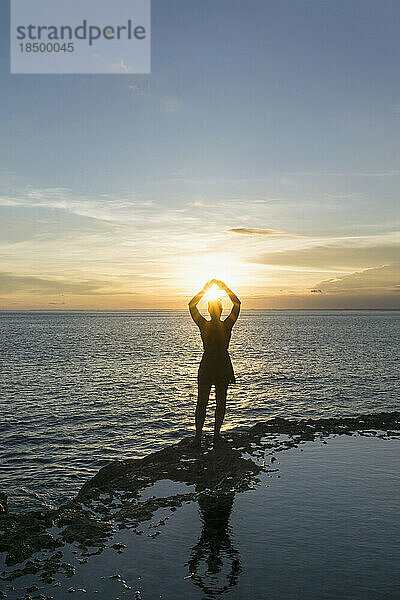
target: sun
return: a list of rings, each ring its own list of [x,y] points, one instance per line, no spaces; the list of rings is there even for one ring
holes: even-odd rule
[[[219,288],[214,283],[213,286],[207,290],[207,291],[204,296],[204,298],[207,302],[217,300],[222,300],[222,298],[226,295],[224,291]]]

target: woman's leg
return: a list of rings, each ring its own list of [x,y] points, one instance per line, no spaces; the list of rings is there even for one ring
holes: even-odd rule
[[[202,435],[202,431],[206,415],[206,408],[209,400],[209,396],[211,388],[211,384],[199,383],[198,386],[198,397],[195,414],[195,425],[196,429],[195,442],[200,444]]]
[[[226,401],[228,384],[221,385],[216,385],[216,404],[215,417],[214,436],[216,439],[220,438],[220,430],[224,419],[226,407]]]

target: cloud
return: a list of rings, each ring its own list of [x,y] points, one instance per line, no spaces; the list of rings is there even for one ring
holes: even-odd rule
[[[103,222],[107,227],[111,227],[109,228],[120,230],[125,228],[125,226],[121,224],[112,223],[112,222],[105,221]]]
[[[400,172],[398,169],[394,169],[396,170],[385,171],[369,172],[365,172],[355,173],[353,174],[358,175],[362,177],[375,177],[379,178],[386,177],[394,177],[399,176]]]
[[[267,265],[303,268],[318,268],[341,271],[345,270],[377,267],[397,261],[399,254],[399,245],[393,242],[380,244],[371,241],[368,246],[368,241],[358,242],[346,242],[331,244],[320,244],[300,249],[266,253],[257,257],[254,262]]]
[[[215,204],[211,204],[205,203],[201,201],[196,201],[188,203],[188,206],[195,207],[211,207],[215,206]]]
[[[129,85],[128,88],[133,96],[136,96],[150,98],[152,97],[151,88],[148,82],[149,81],[146,81],[144,86],[136,84]]]
[[[182,104],[178,98],[174,97],[169,97],[171,98],[164,98],[161,102],[161,111],[164,113],[175,113],[179,112],[182,108]]]
[[[353,294],[362,293],[373,293],[373,294],[385,292],[389,293],[395,291],[400,282],[400,262],[376,268],[372,268],[340,277],[324,281],[319,284],[319,288],[324,292],[329,293],[342,293],[344,292]]]
[[[400,175],[400,169],[391,169],[393,170],[379,171],[331,171],[323,170],[295,171],[291,171],[287,173],[287,177],[313,177],[320,176],[325,178],[330,176],[343,177],[391,177]]]
[[[133,67],[129,65],[127,65],[122,58],[119,62],[115,63],[112,64],[112,70],[116,72],[125,73],[129,73],[133,72]]]
[[[307,310],[311,309],[328,310],[399,310],[399,298],[397,293],[370,293],[350,294],[345,292],[336,294],[285,294],[270,296],[264,295],[254,296],[244,300],[245,308],[258,309],[298,310],[300,309]]]
[[[294,234],[279,230],[260,228],[233,228],[228,230],[228,232],[237,234],[248,235],[256,235],[271,236],[290,237],[294,237],[298,238],[305,237],[300,235]]]
[[[57,293],[59,294],[68,293],[80,295],[102,293],[100,289],[106,285],[106,282],[95,280],[89,281],[85,280],[74,282],[62,280],[53,280],[40,277],[16,275],[6,272],[0,272],[0,290],[3,295],[13,294],[19,292],[41,294],[48,293],[53,294]]]
[[[131,193],[117,195],[111,194],[103,194],[87,196],[75,192],[71,189],[62,187],[44,188],[35,188],[29,185],[16,188],[12,194],[0,193],[0,206],[13,207],[21,206],[28,207],[60,209],[82,216],[103,221],[113,222],[119,219],[125,223],[129,221],[135,221],[140,213],[146,212],[153,207],[153,202],[140,199]]]
[[[349,199],[356,198],[360,195],[359,194],[353,193],[331,193],[325,192],[324,195],[325,196],[332,199],[340,199],[345,200]]]

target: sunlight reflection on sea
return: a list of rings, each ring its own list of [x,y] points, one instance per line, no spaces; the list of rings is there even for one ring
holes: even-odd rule
[[[57,504],[78,490],[81,485],[104,464],[115,459],[142,456],[193,432],[197,366],[201,357],[201,341],[196,327],[185,312],[151,311],[126,312],[0,312],[2,347],[0,446],[1,490],[10,494],[11,505],[20,508]],[[295,418],[346,415],[396,409],[398,405],[395,364],[399,345],[399,312],[271,311],[243,311],[234,330],[230,350],[238,384],[229,389],[225,428],[248,425],[276,416]],[[214,403],[211,398],[206,428],[211,429]]]

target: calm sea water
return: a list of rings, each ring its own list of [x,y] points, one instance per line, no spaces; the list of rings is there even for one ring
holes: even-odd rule
[[[196,391],[196,374],[201,355],[200,337],[195,325],[185,312],[134,311],[130,312],[0,312],[0,325],[2,353],[0,410],[0,490],[9,493],[11,507],[20,509],[56,505],[70,496],[102,466],[114,459],[138,457],[192,433]],[[275,416],[294,418],[348,415],[399,409],[396,368],[400,338],[400,312],[243,311],[234,329],[231,345],[231,355],[238,383],[229,389],[226,428],[247,425]],[[206,427],[211,429],[214,403],[211,399]]]

